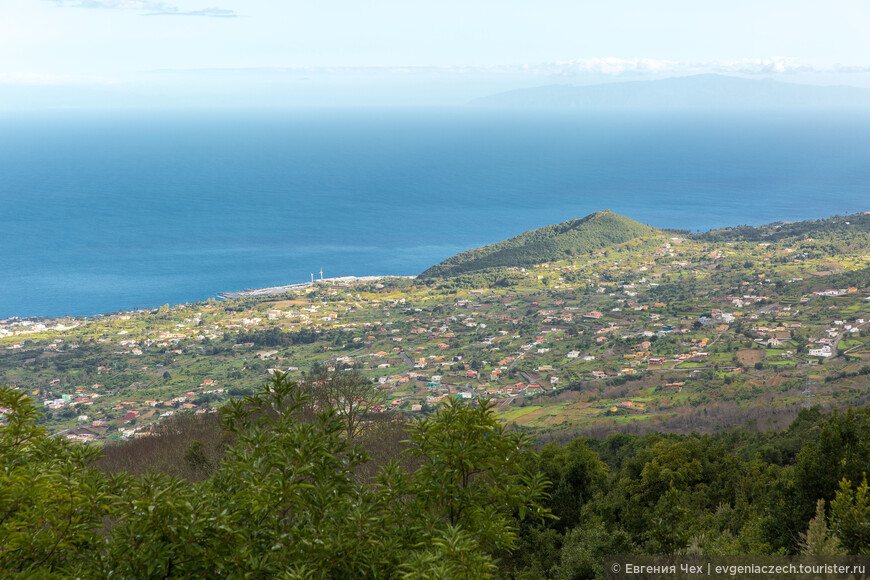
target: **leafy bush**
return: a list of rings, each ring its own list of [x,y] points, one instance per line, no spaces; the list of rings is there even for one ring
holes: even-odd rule
[[[200,484],[163,474],[105,476],[91,465],[100,450],[48,437],[37,425],[38,414],[27,397],[13,388],[0,387],[0,406],[7,409],[8,422],[0,428],[0,445],[5,469],[0,472],[0,566],[6,574],[30,577],[211,578],[231,577],[282,578],[415,578],[492,577],[496,570],[493,553],[513,550],[520,521],[531,516],[543,521],[550,513],[543,505],[547,483],[541,474],[527,471],[529,444],[521,434],[509,433],[496,421],[490,403],[471,408],[454,401],[412,425],[409,453],[417,467],[407,470],[390,461],[373,482],[359,482],[353,469],[369,460],[364,450],[347,438],[345,423],[334,408],[310,415],[307,392],[278,373],[257,394],[229,401],[224,413],[224,427],[233,438],[224,460],[214,467],[203,446],[193,444],[184,452],[185,461],[212,471]]]

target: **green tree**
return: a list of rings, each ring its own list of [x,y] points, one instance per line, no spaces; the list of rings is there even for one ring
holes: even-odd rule
[[[561,549],[558,563],[554,568],[551,577],[561,579],[579,580],[590,578],[601,578],[604,567],[605,556],[617,554],[622,555],[634,553],[638,549],[632,543],[627,533],[621,530],[611,531],[599,520],[594,519],[576,528],[568,533],[565,538]]]
[[[105,478],[90,465],[100,450],[85,446],[73,445],[61,438],[49,438],[37,422],[41,416],[29,398],[20,390],[0,386],[0,408],[6,409],[6,424],[0,424],[0,567],[8,575],[20,574],[27,577],[74,577],[82,574],[87,565],[80,555],[89,553],[101,540],[99,530],[113,503]]]
[[[584,505],[591,500],[594,494],[605,489],[607,475],[606,467],[598,456],[591,450],[584,439],[576,439],[563,446],[552,443],[545,446],[534,455],[535,469],[542,472],[552,484],[551,498],[548,503],[558,519],[552,522],[552,526],[563,533],[581,523],[581,511]]]
[[[440,406],[430,419],[418,420],[413,426],[410,439],[413,445],[409,452],[413,459],[421,463],[408,485],[414,504],[413,512],[421,514],[419,525],[430,528],[445,524],[468,531],[485,549],[512,550],[516,541],[517,521],[530,516],[541,519],[550,517],[550,512],[542,505],[549,483],[540,472],[533,472],[522,468],[530,453],[530,443],[524,434],[507,431],[494,415],[494,403],[485,401],[476,406],[467,406],[454,399]]]
[[[865,475],[860,485],[853,489],[851,482],[844,478],[840,483],[835,498],[831,502],[831,531],[849,553],[865,555],[870,554],[870,493]]]
[[[793,488],[788,494],[791,499],[785,515],[779,518],[792,527],[785,534],[796,536],[813,516],[818,499],[833,500],[839,489],[842,493],[842,480],[857,481],[862,480],[862,474],[870,470],[870,415],[865,411],[850,410],[845,413],[835,412],[818,427],[814,427],[809,430],[802,448],[796,459]],[[843,545],[849,548],[844,540]]]
[[[821,499],[817,502],[816,515],[810,522],[807,532],[801,535],[801,553],[805,555],[816,556],[826,556],[842,554],[843,551],[841,547],[839,538],[832,536],[829,531],[825,515],[825,501]]]
[[[0,473],[0,565],[6,574],[33,577],[237,578],[488,578],[496,573],[494,555],[514,549],[519,521],[531,515],[544,519],[550,514],[542,505],[548,484],[541,475],[524,469],[531,451],[524,436],[506,432],[494,417],[491,403],[471,408],[452,402],[414,425],[409,434],[411,446],[407,463],[389,462],[374,481],[357,474],[368,455],[348,437],[345,421],[335,409],[327,407],[311,415],[308,392],[279,372],[257,393],[227,403],[223,423],[233,440],[221,465],[202,465],[201,446],[191,444],[185,459],[212,473],[200,484],[160,474],[106,477],[89,466],[98,450],[49,437],[36,425],[39,417],[28,398],[14,389],[0,388],[0,407],[7,408],[7,422],[0,429],[3,469]]]

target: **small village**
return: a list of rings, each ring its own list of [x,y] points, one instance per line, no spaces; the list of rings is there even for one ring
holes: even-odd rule
[[[285,373],[299,381],[314,369],[357,371],[376,384],[379,397],[369,412],[426,415],[448,397],[474,404],[484,398],[496,401],[500,419],[544,439],[564,433],[601,433],[646,428],[720,430],[749,418],[775,424],[779,412],[809,405],[842,406],[867,400],[870,365],[870,245],[809,238],[795,244],[703,241],[663,232],[588,254],[526,268],[511,268],[502,282],[478,286],[460,279],[439,281],[409,278],[332,279],[296,286],[276,294],[259,291],[234,293],[233,298],[80,318],[0,320],[0,382],[23,389],[43,407],[46,427],[55,434],[86,443],[148,436],[160,421],[177,413],[215,413],[226,400],[250,393],[272,373]]]

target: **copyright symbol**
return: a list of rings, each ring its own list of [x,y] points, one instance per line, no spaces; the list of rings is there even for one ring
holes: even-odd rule
[[[618,563],[614,563],[611,568],[613,573],[619,573],[620,571],[620,566]]]

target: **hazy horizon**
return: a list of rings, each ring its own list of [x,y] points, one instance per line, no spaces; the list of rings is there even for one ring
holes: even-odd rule
[[[458,76],[424,71],[412,72],[405,78],[390,78],[390,73],[375,71],[364,73],[294,71],[253,71],[207,71],[195,80],[166,78],[173,75],[156,77],[150,82],[142,81],[104,85],[0,84],[0,112],[65,110],[148,109],[179,109],[202,108],[216,109],[259,108],[353,107],[465,107],[485,98],[513,91],[560,86],[577,87],[595,87],[605,85],[627,85],[642,81],[665,80],[705,74],[653,77],[617,77],[611,78],[498,75]],[[870,91],[859,84],[833,84],[798,82],[797,78],[775,79],[779,83],[812,87],[847,87]],[[757,80],[745,75],[721,75],[733,78]],[[244,84],[238,85],[239,76],[244,77]]]
[[[251,0],[0,0],[0,110],[126,107],[247,107],[270,106],[456,106],[494,93],[553,84],[587,85],[711,73],[816,85],[843,85],[870,89],[870,6],[857,0],[837,0],[818,6],[778,0],[760,4],[743,0],[719,8],[681,0],[653,4],[631,0],[585,6],[568,0],[543,0],[532,7],[518,0],[491,2],[377,0],[365,4],[342,0],[302,5]]]

